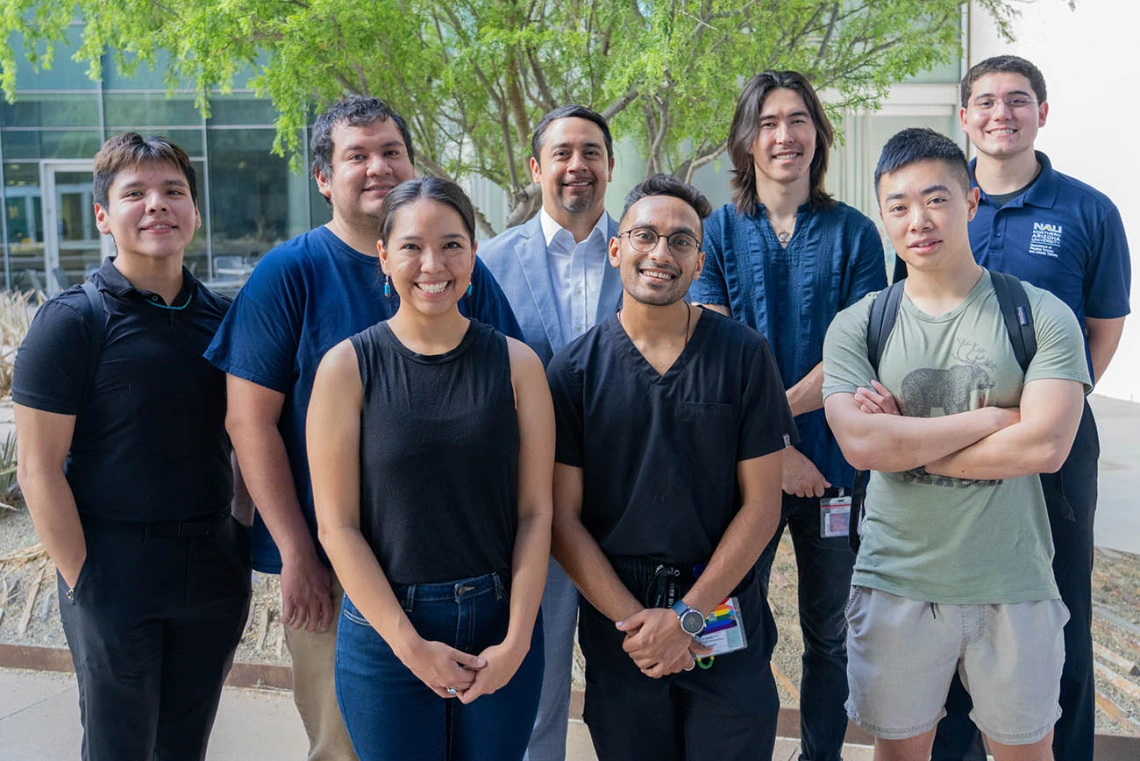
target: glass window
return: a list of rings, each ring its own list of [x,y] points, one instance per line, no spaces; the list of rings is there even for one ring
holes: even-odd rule
[[[114,91],[105,91],[104,96],[105,119],[108,131],[117,131],[127,128],[138,128],[152,126],[196,126],[202,124],[202,117],[194,105],[194,95],[190,93],[176,93],[169,99],[164,91],[144,92]]]
[[[33,93],[18,93],[16,102],[11,104],[0,100],[0,125],[7,127],[99,127],[99,106],[97,94]]]
[[[276,111],[270,100],[256,97],[253,93],[235,93],[230,95],[217,94],[210,97],[211,116],[207,123],[208,126],[238,125],[272,125],[276,118]]]
[[[100,132],[96,130],[82,130],[39,131],[16,131],[6,130],[1,133],[3,155],[5,159],[72,158],[92,158],[98,150],[102,142]]]
[[[268,129],[208,130],[211,232],[215,264],[219,257],[237,257],[246,264],[250,264],[275,245],[308,229],[308,177],[289,172],[287,159],[270,154],[275,131]]]
[[[44,240],[42,226],[42,195],[40,185],[39,166],[38,162],[5,162],[4,210],[7,228],[9,260],[13,288],[19,290],[44,289]]]

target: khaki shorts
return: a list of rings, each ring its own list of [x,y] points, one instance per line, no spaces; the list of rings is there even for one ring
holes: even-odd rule
[[[853,586],[846,609],[849,698],[846,704],[849,717],[869,733],[881,739],[903,739],[929,732],[945,714],[944,701],[956,669],[974,702],[970,717],[987,738],[1009,745],[1031,744],[1045,737],[1060,716],[1059,685],[1064,658],[1063,628],[1070,615],[1061,600],[989,605],[943,605],[912,600],[875,589]]]

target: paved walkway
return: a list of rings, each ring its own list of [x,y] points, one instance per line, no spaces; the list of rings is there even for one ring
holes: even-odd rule
[[[1090,400],[1097,422],[1101,445],[1101,457],[1099,463],[1099,497],[1094,526],[1095,545],[1140,555],[1140,404],[1121,401],[1093,395]]]
[[[74,675],[0,669],[0,761],[76,761],[80,756],[81,733]],[[307,741],[290,693],[279,691],[225,688],[206,761],[304,761]],[[586,727],[579,721],[571,721],[567,761],[596,761]],[[798,741],[779,739],[772,761],[791,761],[798,756]],[[844,752],[845,761],[871,761],[871,748],[863,746],[847,746]]]

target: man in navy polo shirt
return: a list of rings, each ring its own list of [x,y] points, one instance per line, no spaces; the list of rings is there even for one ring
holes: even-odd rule
[[[982,190],[977,213],[969,227],[970,242],[977,261],[985,268],[1005,272],[1052,292],[1073,310],[1086,334],[1086,353],[1094,383],[1103,375],[1117,347],[1129,307],[1130,257],[1121,217],[1113,203],[1101,192],[1053,169],[1047,155],[1033,148],[1038,129],[1045,126],[1049,109],[1043,74],[1030,61],[1014,56],[997,56],[974,65],[961,82],[960,121],[978,154],[970,166],[973,183]],[[1055,553],[1053,565],[1057,584],[1071,617],[1065,629],[1065,659],[1060,700],[1062,715],[1055,728],[1054,751],[1057,761],[1091,761],[1093,754],[1095,695],[1092,664],[1091,617],[1091,575],[1093,560],[1093,520],[1097,496],[1098,436],[1088,403],[1070,455],[1059,472],[1041,475],[1049,510]],[[948,715],[940,724],[933,759],[985,758],[976,731],[967,717],[970,699],[957,681],[946,704]]]
[[[333,221],[277,246],[265,256],[239,294],[205,356],[227,374],[228,409],[227,426],[257,509],[253,532],[253,567],[261,572],[281,574],[282,618],[293,663],[295,700],[310,740],[309,761],[351,761],[355,756],[336,702],[333,678],[337,613],[343,592],[318,544],[304,428],[314,377],[323,354],[335,344],[395,314],[399,301],[383,281],[378,262],[379,209],[390,189],[414,176],[414,153],[406,121],[380,99],[353,95],[334,104],[316,120],[310,145],[317,187],[332,206]],[[460,311],[519,339],[522,335],[506,298],[486,268],[477,260],[470,294],[460,301]]]

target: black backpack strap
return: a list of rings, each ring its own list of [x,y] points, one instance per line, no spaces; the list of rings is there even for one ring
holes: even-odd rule
[[[1037,345],[1031,310],[1027,294],[1019,279],[1008,274],[994,271],[990,271],[991,280],[1015,356],[1024,373],[1028,370],[1029,365],[1036,353]]]
[[[85,406],[93,390],[98,366],[100,362],[105,340],[106,326],[106,314],[102,295],[94,284],[89,279],[82,283],[82,289],[87,299],[87,308],[85,316],[95,349],[91,359],[84,393],[83,406]]]
[[[903,294],[904,280],[898,280],[886,289],[876,294],[871,307],[867,336],[868,358],[877,374],[886,341],[892,332],[895,325]]]

